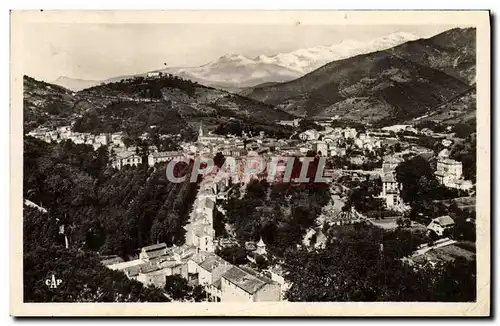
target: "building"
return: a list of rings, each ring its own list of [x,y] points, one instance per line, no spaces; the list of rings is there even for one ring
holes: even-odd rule
[[[261,237],[259,241],[256,245],[257,249],[255,251],[256,254],[261,255],[265,255],[267,254],[266,247],[265,243],[263,241]]]
[[[382,189],[381,198],[384,200],[386,207],[390,208],[401,204],[400,192],[399,185],[393,173],[386,173],[381,177],[382,181]]]
[[[147,75],[148,78],[156,78],[162,75],[161,74],[160,72],[148,72]]]
[[[313,144],[312,149],[315,153],[319,154],[322,156],[328,156],[328,146],[326,142],[322,141],[318,141]]]
[[[115,168],[120,169],[124,166],[137,166],[141,164],[142,164],[142,157],[134,153],[126,151],[122,151],[124,152],[118,152],[117,151],[116,156],[112,161],[112,166]]]
[[[180,161],[184,159],[184,155],[182,152],[176,151],[168,151],[166,152],[153,152],[148,155],[148,164],[149,166],[153,166],[157,163],[175,161]]]
[[[281,286],[276,282],[264,276],[258,274],[252,270],[234,266],[221,276],[221,302],[259,302],[280,301],[281,297]]]
[[[222,296],[221,279],[223,274],[224,274],[234,266],[218,256],[214,254],[209,256],[204,260],[198,264],[198,280],[199,284],[204,286],[206,291],[209,296],[209,301],[219,302],[222,300]]]
[[[447,232],[449,232],[454,229],[455,223],[454,221],[450,216],[446,215],[433,219],[431,222],[427,227],[428,230],[431,231],[435,232],[438,236],[443,236]]]
[[[435,174],[439,182],[445,186],[462,177],[462,163],[454,160],[447,158],[438,160]]]
[[[292,120],[282,120],[278,122],[278,124],[288,126],[297,127],[299,125],[300,119],[296,119]]]
[[[319,133],[318,131],[314,129],[310,129],[305,131],[300,134],[299,133],[299,138],[304,141],[311,140],[317,140],[319,137]]]
[[[398,165],[404,161],[402,158],[395,156],[388,156],[384,158],[382,165],[382,169],[383,173],[394,173]]]
[[[205,135],[205,133],[203,129],[202,123],[200,123],[200,126],[198,134],[198,142],[205,145],[207,144],[222,143],[224,142],[225,138],[224,136],[209,135]]]
[[[185,226],[184,228],[187,232],[185,236],[187,245],[197,248],[202,251],[211,252],[215,252],[214,240],[215,236],[215,232],[211,225],[207,223],[200,221],[196,221],[198,222],[191,223]]]
[[[195,249],[184,246],[180,247],[168,248],[165,243],[161,243],[142,248],[138,259],[125,262],[118,262],[110,264],[103,262],[107,267],[113,270],[118,270],[124,272],[128,278],[136,280],[146,285],[154,285],[158,287],[163,287],[166,281],[166,277],[172,275],[178,275],[185,278],[188,278],[188,261],[191,256],[195,254]]]

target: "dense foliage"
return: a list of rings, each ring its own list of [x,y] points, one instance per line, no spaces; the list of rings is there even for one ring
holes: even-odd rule
[[[465,139],[463,143],[458,143],[454,146],[452,148],[450,155],[451,158],[462,162],[463,177],[467,180],[476,181],[476,177],[477,159],[476,157],[477,153],[477,136],[475,133],[470,135]]]
[[[328,187],[317,187],[313,184],[304,184],[300,185],[289,183],[279,183],[271,185],[264,181],[260,182],[255,180],[250,182],[246,188],[244,196],[240,198],[239,194],[234,194],[225,205],[227,212],[227,223],[233,227],[237,239],[241,241],[258,241],[261,236],[264,241],[278,256],[288,248],[300,243],[307,229],[312,226],[319,215],[323,206],[329,201],[330,193]]]
[[[166,297],[156,289],[143,288],[140,283],[128,280],[123,273],[110,271],[100,264],[97,255],[117,254],[126,259],[135,255],[140,247],[163,241],[169,244],[183,244],[185,230],[181,227],[187,223],[188,215],[197,191],[197,183],[174,184],[167,181],[162,167],[154,169],[144,165],[116,170],[108,166],[109,156],[106,149],[102,147],[95,152],[91,146],[74,144],[70,141],[49,144],[27,136],[24,141],[24,197],[46,209],[46,214],[35,208],[25,208],[23,216],[24,222],[24,257],[25,299],[32,301],[167,301]],[[57,295],[43,283],[50,271],[67,282],[66,292]],[[187,173],[188,167],[182,165],[176,173]]]
[[[201,302],[207,300],[207,294],[204,289],[202,285],[196,285],[194,286],[190,285],[186,279],[178,275],[171,275],[166,277],[166,283],[164,289],[168,294],[170,298],[176,301],[188,301]]]
[[[415,268],[401,261],[401,259],[411,253],[422,240],[417,238],[410,231],[400,230],[389,232],[367,226],[354,229],[339,227],[335,236],[330,238],[325,248],[312,251],[304,249],[291,249],[286,252],[284,266],[287,280],[292,284],[286,296],[289,301],[474,301],[476,294],[476,262],[460,259],[431,268],[432,267]]]
[[[428,161],[424,158],[420,156],[416,156],[401,163],[396,169],[396,176],[397,180],[402,186],[401,195],[403,200],[413,206],[423,201],[427,201],[441,199],[446,199],[458,197],[461,193],[457,190],[451,189],[439,184],[434,174],[434,171]]]
[[[137,248],[159,241],[165,241],[170,244],[184,242],[184,231],[182,227],[187,221],[189,210],[194,200],[198,184],[188,182],[180,184],[169,183],[162,168],[153,169],[144,164],[136,168],[126,167],[118,171],[109,167],[107,150],[101,147],[95,152],[91,146],[76,145],[69,141],[58,144],[47,144],[28,137],[25,141],[24,197],[48,209],[50,215],[56,218],[67,227],[67,233],[71,247],[98,251],[104,254],[118,254],[124,257],[134,254]]]
[[[146,131],[150,132],[153,125],[157,134],[168,134],[181,135],[184,139],[189,140],[194,139],[194,132],[185,119],[178,110],[173,107],[171,102],[154,103],[144,102],[127,101],[123,100],[119,101],[115,100],[104,107],[98,107],[84,114],[81,118],[77,119],[73,127],[75,132],[110,133],[124,131],[128,134],[137,136]]]
[[[169,301],[158,288],[150,287],[145,287],[139,282],[129,279],[121,272],[110,270],[100,263],[98,256],[92,252],[79,250],[72,247],[67,249],[63,246],[64,242],[63,236],[59,234],[58,219],[48,213],[43,213],[35,208],[25,207],[23,214],[23,264],[24,302],[164,302]],[[44,282],[53,276],[62,280],[61,286],[52,289]]]
[[[291,128],[287,126],[283,126],[270,123],[267,124],[247,119],[232,119],[228,121],[221,123],[215,128],[214,133],[222,135],[233,135],[242,136],[243,132],[248,135],[252,135],[257,136],[260,132],[264,132],[266,136],[280,139],[283,138],[289,138],[293,132]]]

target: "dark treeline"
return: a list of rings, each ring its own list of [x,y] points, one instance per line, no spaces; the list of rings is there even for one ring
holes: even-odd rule
[[[118,171],[108,166],[109,156],[105,148],[101,147],[96,152],[88,145],[76,145],[70,141],[62,142],[58,144],[47,144],[27,136],[25,143],[24,197],[46,208],[51,216],[58,218],[61,224],[68,226],[68,236],[72,247],[97,251],[103,254],[118,254],[124,257],[134,254],[137,248],[159,241],[165,241],[170,244],[183,242],[184,236],[182,226],[186,223],[189,211],[197,191],[197,184],[188,182],[180,184],[170,183],[166,178],[164,168],[153,169],[146,164],[136,167],[125,167]]]

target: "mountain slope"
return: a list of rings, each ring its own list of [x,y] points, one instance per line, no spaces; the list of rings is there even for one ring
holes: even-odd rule
[[[474,84],[469,90],[453,98],[447,102],[433,109],[427,114],[421,117],[416,118],[408,122],[420,121],[431,121],[449,124],[466,123],[476,119],[476,88]]]
[[[92,109],[87,111],[75,124],[76,130],[94,132],[113,132],[123,130],[129,133],[138,135],[149,130],[154,124],[159,134],[180,134],[188,138],[196,131],[198,122],[202,119],[206,125],[215,125],[230,119],[236,119],[249,122],[257,126],[266,126],[278,131],[274,121],[293,118],[293,116],[270,105],[220,90],[207,87],[170,75],[165,75],[158,78],[147,78],[139,77],[92,87],[79,92],[75,95],[81,100],[92,103]]]
[[[224,56],[214,61],[202,66],[189,68],[168,68],[160,71],[173,74],[199,82],[203,84],[218,87],[247,87],[272,81],[277,82],[281,82],[291,80],[300,77],[302,74],[298,71],[271,63],[259,62],[245,57],[241,55]]]
[[[410,51],[409,45],[405,44],[392,49],[366,54],[330,63],[294,81],[247,90],[244,95],[276,106],[288,112],[303,116],[330,117],[339,115],[345,118],[359,120],[366,122],[383,121],[401,121],[424,115],[428,111],[469,89],[467,82],[453,77],[450,72],[446,73],[405,58],[405,50]],[[458,75],[463,71],[470,71],[472,66],[462,70],[463,65],[445,64],[453,58],[452,52],[456,47],[449,46],[449,54],[443,54],[445,48],[442,44],[440,54],[434,59],[431,55],[425,60],[445,70],[455,67]],[[415,42],[446,44],[445,39],[448,32],[451,40],[462,40],[456,34],[464,33],[468,35],[471,31],[467,30],[451,30],[439,35],[437,41],[421,40]]]
[[[28,76],[23,76],[23,103],[24,125],[25,130],[30,130],[35,126],[46,122],[53,119],[54,117],[58,117],[62,119],[70,117],[75,111],[74,107],[76,102],[73,92],[60,86],[51,84],[37,80]]]
[[[470,84],[475,83],[476,63],[476,28],[455,28],[442,33],[428,39],[421,39],[416,41],[408,42],[402,45],[388,50],[393,54],[404,59],[424,65],[444,72]]]

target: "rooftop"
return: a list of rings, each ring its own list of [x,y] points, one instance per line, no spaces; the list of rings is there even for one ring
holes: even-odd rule
[[[231,266],[228,262],[218,256],[214,255],[209,257],[199,264],[200,267],[208,271],[211,271],[216,268],[220,266]]]
[[[265,285],[275,283],[270,279],[263,276],[259,276],[252,272],[239,267],[234,266],[226,272],[222,277],[240,288],[246,292],[250,294],[254,294],[261,288]]]
[[[179,151],[169,151],[165,152],[154,152],[150,154],[151,156],[155,158],[160,157],[168,157],[183,156],[183,153]]]
[[[396,180],[393,174],[391,173],[384,173],[386,174],[382,175],[381,180],[382,178],[382,182],[396,182]]]
[[[450,165],[462,165],[462,163],[458,161],[453,160],[448,158],[445,158],[441,159],[437,162],[440,163]]]
[[[108,268],[115,270],[122,270],[133,266],[137,266],[141,264],[144,264],[144,261],[140,259],[135,259],[137,260],[134,260],[118,263],[107,265]]]
[[[455,224],[454,220],[448,215],[444,215],[446,216],[441,216],[435,219],[440,225],[444,226],[451,225]]]
[[[160,244],[156,244],[144,247],[141,250],[144,252],[153,251],[161,249],[166,249],[167,247],[166,243],[158,243]]]

